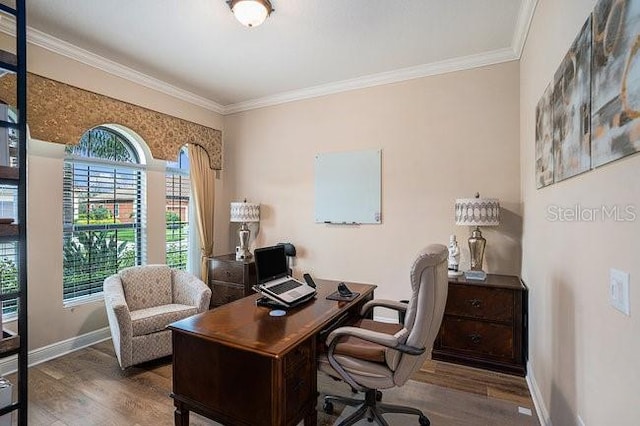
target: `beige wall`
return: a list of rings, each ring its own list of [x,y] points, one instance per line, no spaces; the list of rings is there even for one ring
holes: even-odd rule
[[[298,249],[296,274],[309,271],[316,277],[367,282],[378,284],[377,297],[400,299],[409,295],[409,270],[417,251],[431,242],[447,243],[449,234],[455,233],[461,242],[464,261],[468,266],[468,251],[466,244],[470,229],[454,225],[453,208],[455,197],[472,196],[478,190],[483,196],[500,198],[506,223],[496,229],[485,228],[488,245],[485,265],[491,272],[520,273],[520,217],[518,117],[518,62],[499,65],[359,90],[240,113],[225,117],[225,202],[246,198],[262,204],[260,230],[256,243],[260,247],[290,240]],[[359,150],[382,147],[382,224],[354,226],[314,224],[314,155],[323,152]],[[238,243],[227,223],[216,222],[216,252],[227,252]]]
[[[587,208],[635,205],[636,214],[640,214],[640,154],[630,157],[537,191],[534,183],[535,107],[565,53],[596,3],[592,0],[541,0],[538,5],[520,65],[522,194],[524,207],[523,246],[523,276],[530,288],[530,378],[543,403],[544,416],[555,425],[575,425],[579,416],[585,425],[636,425],[640,416],[640,369],[637,362],[640,349],[640,293],[635,287],[639,276],[640,230],[637,219],[627,224],[611,220],[563,223],[548,220],[548,206],[570,207],[577,205]],[[608,302],[609,268],[618,268],[631,274],[631,316],[627,317],[610,306]]]
[[[41,141],[30,141],[28,160],[28,243],[29,341],[30,349],[38,348],[106,327],[107,323],[103,301],[93,302],[65,308],[62,302],[62,188],[63,146]],[[86,89],[204,125],[223,130],[223,119],[221,115],[112,75],[33,45],[28,45],[28,65],[29,71]],[[164,225],[165,216],[163,211],[148,211],[146,232],[148,241],[147,262],[152,263],[164,263]],[[150,161],[150,169],[147,173],[147,201],[161,206],[164,201],[164,161]],[[0,36],[0,45],[8,42],[6,36]],[[219,188],[223,188],[222,179],[215,182]],[[14,328],[16,323],[9,323],[8,328]]]

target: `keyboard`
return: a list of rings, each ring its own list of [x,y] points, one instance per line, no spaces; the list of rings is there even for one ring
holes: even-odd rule
[[[301,286],[302,285],[298,282],[294,280],[288,280],[267,289],[271,292],[278,295],[286,292],[294,288]]]

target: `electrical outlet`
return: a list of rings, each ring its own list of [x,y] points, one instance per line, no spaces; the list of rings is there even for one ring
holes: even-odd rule
[[[614,269],[610,269],[609,298],[610,304],[614,307],[628,316],[630,315],[629,296],[629,273]]]

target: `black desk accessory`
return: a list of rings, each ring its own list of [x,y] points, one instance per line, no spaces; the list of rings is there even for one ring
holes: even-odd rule
[[[345,297],[349,297],[352,295],[352,291],[348,288],[344,282],[340,282],[338,285],[338,291],[341,296]]]
[[[338,284],[338,289],[336,292],[332,293],[326,297],[327,300],[346,301],[350,301],[354,299],[361,294],[357,292],[353,292],[342,282]]]
[[[303,276],[303,277],[305,281],[309,286],[313,288],[317,288],[317,287],[312,277],[307,273],[306,272]]]
[[[273,309],[284,310],[289,309],[289,306],[282,305],[275,301],[266,297],[262,297],[256,300],[256,306],[269,307],[267,308]]]

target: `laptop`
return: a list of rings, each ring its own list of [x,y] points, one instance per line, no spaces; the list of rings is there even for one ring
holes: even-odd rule
[[[277,302],[288,306],[292,306],[310,299],[315,295],[316,289],[303,282],[297,280],[290,276],[285,252],[285,248],[282,244],[275,246],[254,249],[254,255],[257,279],[257,290],[267,297]]]

